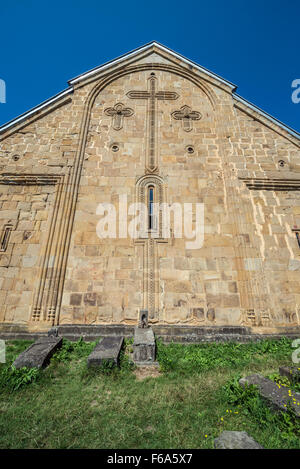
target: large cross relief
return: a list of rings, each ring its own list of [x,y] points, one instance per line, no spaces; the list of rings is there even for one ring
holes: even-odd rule
[[[148,81],[148,91],[128,91],[127,96],[131,99],[147,99],[147,135],[146,158],[145,167],[146,173],[152,173],[157,172],[158,168],[157,133],[157,102],[163,100],[176,100],[179,96],[176,92],[168,91],[156,91],[157,79],[152,72]]]

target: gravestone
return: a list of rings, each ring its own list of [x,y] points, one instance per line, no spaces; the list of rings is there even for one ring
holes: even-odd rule
[[[258,374],[254,374],[247,377],[240,379],[239,382],[244,388],[247,383],[248,385],[252,384],[257,386],[259,390],[260,395],[267,401],[269,405],[278,410],[286,412],[287,410],[287,406],[290,405],[294,411],[297,417],[300,417],[300,394],[292,391],[290,391],[288,387],[281,386],[274,382]]]
[[[214,445],[216,449],[265,449],[244,431],[223,431],[219,437],[214,440]]]
[[[136,327],[134,332],[133,355],[133,359],[135,363],[146,364],[154,364],[155,358],[156,348],[155,343],[155,339],[153,331],[151,328],[144,328]]]
[[[27,367],[30,368],[42,368],[46,367],[49,363],[51,358],[56,351],[61,347],[63,339],[56,337],[43,337],[39,339],[17,357],[13,364],[17,368]]]
[[[124,338],[119,336],[108,336],[110,337],[105,337],[97,344],[95,348],[89,356],[87,361],[88,367],[95,366],[101,366],[105,363],[109,362],[113,364],[118,366],[119,362],[119,357],[121,349],[123,344]]]

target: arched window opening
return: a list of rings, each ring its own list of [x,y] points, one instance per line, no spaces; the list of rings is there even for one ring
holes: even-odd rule
[[[154,229],[154,212],[153,208],[154,200],[154,186],[149,186],[148,191],[148,229],[150,230]]]

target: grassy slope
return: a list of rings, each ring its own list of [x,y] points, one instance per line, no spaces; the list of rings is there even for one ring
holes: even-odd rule
[[[286,438],[280,428],[265,421],[259,422],[246,409],[230,406],[227,401],[222,386],[237,374],[246,375],[255,372],[269,374],[278,370],[278,366],[291,364],[291,342],[285,341],[238,345],[233,344],[193,346],[172,345],[167,347],[159,344],[158,357],[164,372],[160,377],[138,381],[123,358],[122,369],[109,374],[86,370],[86,359],[94,344],[84,344],[76,349],[63,350],[47,369],[42,372],[37,382],[29,384],[16,391],[4,389],[0,392],[0,448],[213,448],[213,439],[224,430],[245,430],[266,448],[300,448],[299,438]],[[20,341],[10,343],[7,355],[9,362],[29,344]]]

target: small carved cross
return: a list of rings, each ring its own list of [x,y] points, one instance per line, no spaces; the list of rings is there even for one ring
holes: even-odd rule
[[[175,111],[170,115],[176,120],[182,120],[183,130],[187,132],[191,131],[192,129],[192,121],[195,120],[200,120],[202,116],[200,112],[196,111],[192,111],[192,110],[189,106],[185,105],[180,108],[180,110]]]
[[[134,111],[130,108],[125,108],[123,104],[122,103],[118,103],[113,107],[112,107],[105,109],[104,113],[107,115],[112,117],[112,125],[115,130],[120,130],[123,126],[123,117],[129,117],[133,115]]]

